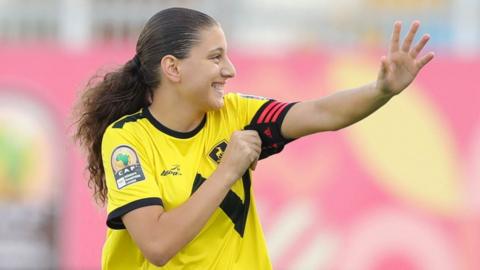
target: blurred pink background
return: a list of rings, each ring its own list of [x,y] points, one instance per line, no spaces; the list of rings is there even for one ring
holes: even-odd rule
[[[480,269],[480,88],[480,57],[459,58],[440,51],[432,63],[425,68],[409,88],[369,118],[344,130],[313,135],[291,143],[282,153],[261,162],[254,174],[254,188],[274,269],[312,269],[407,270]],[[107,70],[122,64],[133,56],[133,48],[122,46],[93,46],[87,50],[75,51],[47,43],[43,45],[27,46],[0,45],[0,136],[0,146],[23,141],[26,146],[24,168],[30,173],[19,178],[25,180],[13,188],[8,183],[0,185],[0,194],[25,205],[54,205],[54,217],[52,242],[57,251],[54,259],[59,269],[99,269],[105,230],[105,211],[94,203],[86,183],[83,156],[69,138],[72,132],[70,114],[75,101],[88,79],[100,68]],[[320,97],[342,89],[358,86],[375,79],[382,48],[339,50],[322,48],[288,50],[281,54],[255,53],[233,49],[231,57],[237,69],[237,76],[226,86],[230,91],[265,96],[284,101],[298,101]],[[0,177],[4,180],[10,176],[5,156],[0,155]]]

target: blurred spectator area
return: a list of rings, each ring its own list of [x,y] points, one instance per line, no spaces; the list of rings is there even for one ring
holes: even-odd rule
[[[254,44],[260,48],[274,44],[280,47],[323,46],[330,47],[368,45],[383,45],[388,39],[393,21],[399,19],[408,23],[415,18],[423,22],[422,31],[432,33],[431,45],[460,53],[477,53],[480,42],[480,12],[480,0],[336,0],[334,4],[327,0],[241,0],[237,1],[195,0],[172,1],[168,0],[0,0],[0,42],[60,42],[72,48],[84,48],[94,43],[117,43],[130,42],[136,39],[146,20],[158,10],[173,6],[182,6],[198,9],[208,13],[220,21],[230,39],[237,48],[248,48]]]

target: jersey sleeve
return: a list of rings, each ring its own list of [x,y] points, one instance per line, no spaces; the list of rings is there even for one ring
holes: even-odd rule
[[[161,191],[154,176],[153,165],[151,161],[147,157],[147,150],[134,135],[123,129],[109,127],[106,131],[103,137],[102,144],[102,158],[105,174],[107,190],[107,226],[112,229],[126,229],[122,221],[122,216],[131,211],[141,207],[152,205],[163,205],[161,197]]]
[[[281,127],[286,114],[295,103],[288,103],[260,97],[240,94],[235,94],[235,98],[237,99],[237,110],[240,115],[239,119],[243,120],[243,129],[248,130],[256,130],[261,138],[262,144],[262,150],[259,159],[263,159],[274,154],[276,154],[282,151],[285,145],[293,141],[294,139],[285,138],[281,133]]]

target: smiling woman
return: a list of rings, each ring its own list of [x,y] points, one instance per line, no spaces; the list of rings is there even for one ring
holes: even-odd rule
[[[216,25],[199,31],[200,40],[197,45],[192,48],[188,57],[182,61],[177,61],[172,57],[167,57],[162,60],[167,62],[163,64],[166,76],[174,83],[181,83],[184,87],[181,88],[179,92],[174,92],[176,100],[175,108],[179,108],[179,102],[184,103],[193,110],[200,112],[219,109],[223,106],[223,90],[227,79],[234,77],[235,70],[226,53],[227,45],[224,34],[220,26]],[[159,91],[158,99],[163,100],[162,94],[170,94],[166,91]],[[161,86],[167,89],[173,88],[167,83]],[[172,111],[162,104],[161,108],[165,110]]]
[[[433,58],[433,52],[416,61],[417,56],[429,40],[426,35],[412,50],[411,45],[420,23],[414,22],[402,46],[399,42],[401,23],[395,24],[388,56],[382,57],[377,81],[355,89],[342,91],[313,101],[289,103],[233,93],[224,94],[224,87],[227,80],[235,76],[235,70],[227,55],[227,45],[221,25],[206,14],[193,10],[181,8],[171,8],[159,12],[148,21],[138,39],[135,56],[121,68],[91,83],[83,95],[79,105],[76,137],[88,152],[88,167],[96,198],[107,205],[107,237],[103,251],[102,269],[174,269],[272,269],[251,189],[251,170],[255,169],[258,160],[280,152],[286,144],[297,138],[320,131],[336,130],[355,123],[372,113],[408,86],[423,66]]]
[[[96,198],[107,205],[107,220],[108,232],[103,251],[102,269],[153,269],[160,265],[165,269],[176,269],[186,267],[193,269],[270,269],[271,266],[251,190],[251,178],[249,167],[254,168],[258,159],[279,152],[288,141],[280,135],[280,126],[291,104],[233,94],[223,95],[226,81],[235,76],[235,69],[228,57],[226,40],[221,26],[209,16],[197,11],[181,8],[173,8],[159,12],[148,21],[139,38],[135,56],[120,69],[95,80],[88,86],[80,101],[76,137],[88,151],[88,167]],[[264,128],[270,130],[262,141],[256,130],[244,130]]]

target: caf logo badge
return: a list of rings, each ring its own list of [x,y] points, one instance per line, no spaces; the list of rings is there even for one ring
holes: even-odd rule
[[[130,146],[122,145],[114,149],[111,158],[111,163],[114,175],[117,185],[118,189],[120,189],[131,184],[138,182],[145,179],[143,171],[141,167],[140,162],[136,153]]]
[[[219,163],[227,147],[227,143],[225,141],[221,141],[221,142],[214,146],[210,152],[209,151],[209,156],[214,162]]]

